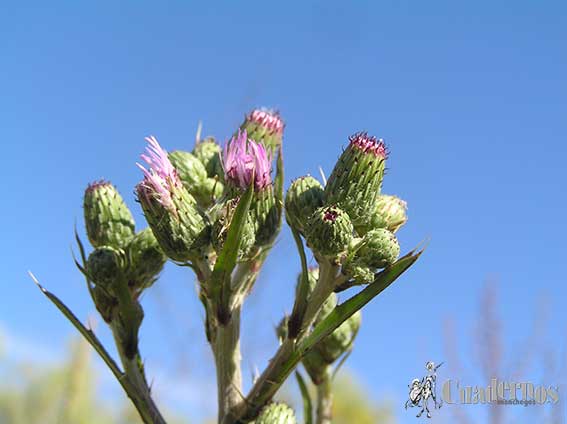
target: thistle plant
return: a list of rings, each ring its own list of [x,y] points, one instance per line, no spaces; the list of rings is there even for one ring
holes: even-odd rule
[[[304,422],[332,423],[332,378],[350,352],[361,324],[361,309],[391,284],[419,258],[421,251],[413,250],[400,258],[400,247],[395,234],[407,221],[405,201],[381,192],[387,156],[384,142],[363,132],[352,135],[325,185],[310,176],[295,178],[284,197],[283,120],[279,114],[266,109],[258,109],[246,114],[244,122],[222,146],[213,138],[198,140],[192,151],[167,151],[154,136],[146,138],[146,149],[137,165],[143,176],[134,189],[148,226],[136,233],[133,216],[113,184],[98,180],[86,188],[84,200],[85,229],[93,250],[89,254],[76,234],[80,257],[74,261],[85,277],[87,289],[98,312],[113,333],[121,364],[114,360],[92,331],[83,325],[61,300],[40,286],[42,290],[89,342],[115,375],[145,423],[166,423],[153,399],[140,350],[138,333],[144,318],[141,294],[155,284],[167,259],[194,272],[198,283],[198,295],[205,312],[204,333],[213,353],[217,377],[218,423],[292,424],[298,421],[290,406],[272,401],[274,396],[294,370],[304,399]],[[247,393],[243,388],[240,345],[240,317],[242,308],[282,227],[284,208],[287,223],[295,240],[300,268],[293,304],[277,329],[279,346],[266,367]],[[312,408],[308,385],[298,368],[303,366],[316,390],[316,407]],[[353,287],[358,291],[343,299],[337,294]],[[317,265],[308,269],[309,250]]]

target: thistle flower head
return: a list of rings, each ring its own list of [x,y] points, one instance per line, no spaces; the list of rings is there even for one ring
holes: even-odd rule
[[[252,140],[247,138],[247,133],[244,129],[226,143],[223,153],[222,163],[225,174],[225,179],[235,186],[244,190],[253,184],[256,191],[260,191],[271,184],[271,161],[266,152],[264,146]]]
[[[361,235],[368,231],[370,216],[376,202],[376,198],[380,193],[384,174],[387,151],[383,140],[370,136],[365,132],[358,132],[349,137],[349,145],[341,155],[334,168],[325,188],[325,197],[327,202],[339,205],[344,211],[348,213],[357,232]]]
[[[284,128],[284,122],[278,113],[271,110],[262,108],[263,109],[255,109],[246,116],[244,121],[241,125],[239,129],[247,131],[248,137],[263,145],[272,156],[278,148],[282,144]]]
[[[386,159],[387,154],[386,146],[383,139],[379,139],[374,136],[370,136],[365,132],[359,132],[349,136],[350,147],[351,146],[358,149],[366,153],[371,153],[378,157]]]
[[[144,179],[137,187],[138,194],[146,199],[151,196],[168,209],[173,208],[173,204],[171,192],[172,189],[181,187],[181,182],[174,167],[168,157],[167,153],[159,144],[157,140],[153,135],[145,139],[148,143],[146,150],[146,154],[142,154],[141,159],[150,167],[147,170],[144,166],[138,163],[137,164],[144,174]]]
[[[264,108],[256,109],[249,113],[246,119],[251,122],[255,123],[264,128],[270,133],[279,135],[283,134],[284,127],[284,123],[279,114],[280,113]]]

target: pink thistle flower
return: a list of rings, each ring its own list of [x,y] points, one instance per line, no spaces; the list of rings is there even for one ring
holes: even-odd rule
[[[279,113],[266,109],[255,109],[247,116],[247,120],[255,123],[265,128],[272,134],[282,135],[284,128],[284,123],[279,114]]]
[[[247,133],[244,129],[226,143],[223,153],[222,163],[226,179],[236,186],[245,190],[253,183],[256,191],[259,191],[271,184],[271,158],[269,158],[263,145],[247,138]]]
[[[370,136],[365,132],[359,132],[354,134],[349,137],[350,144],[351,146],[363,151],[365,153],[371,153],[378,157],[386,158],[387,152],[385,144],[382,139],[378,139],[374,136]]]
[[[176,171],[169,159],[167,153],[160,145],[154,136],[144,138],[148,143],[146,150],[146,154],[142,154],[141,159],[149,166],[149,170],[139,163],[135,164],[141,169],[144,174],[144,180],[138,184],[137,189],[139,195],[147,200],[151,197],[159,202],[166,208],[170,209],[174,208],[171,191],[182,186]]]

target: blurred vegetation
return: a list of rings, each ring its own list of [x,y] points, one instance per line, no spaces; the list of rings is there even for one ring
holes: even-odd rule
[[[333,391],[333,424],[393,424],[397,422],[394,413],[393,405],[386,403],[374,401],[369,395],[369,391],[362,387],[352,375],[343,372],[334,380]]]
[[[50,366],[24,363],[10,364],[10,368],[0,372],[0,424],[139,424],[140,420],[136,412],[126,398],[113,405],[104,402],[97,394],[97,378],[90,346],[81,340],[75,340],[70,345],[67,359],[62,365]],[[351,374],[341,372],[334,385],[334,424],[392,424],[396,422],[392,407],[374,402],[364,389]],[[287,401],[291,401],[297,411],[301,410],[301,402],[288,397]],[[188,420],[168,419],[171,424],[188,424]],[[0,340],[0,364],[2,357],[2,344]]]
[[[3,373],[0,388],[0,424],[128,424],[139,423],[135,410],[125,403],[117,411],[99,400],[96,394],[96,376],[93,368],[90,348],[84,341],[74,341],[70,347],[68,360],[63,365],[51,367],[39,367],[35,365],[20,363]]]

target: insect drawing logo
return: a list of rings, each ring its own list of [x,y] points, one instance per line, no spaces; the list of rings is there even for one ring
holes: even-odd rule
[[[409,389],[409,398],[405,404],[405,409],[416,407],[421,409],[415,417],[420,418],[425,411],[427,418],[431,418],[431,415],[429,407],[429,401],[432,400],[434,408],[437,409],[441,408],[443,401],[441,400],[437,401],[436,384],[437,378],[436,371],[443,363],[436,365],[431,361],[426,363],[427,375],[420,380],[416,378],[408,385]]]

